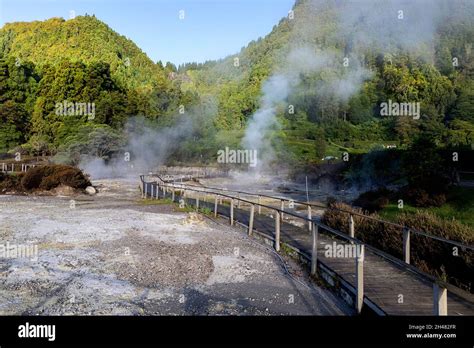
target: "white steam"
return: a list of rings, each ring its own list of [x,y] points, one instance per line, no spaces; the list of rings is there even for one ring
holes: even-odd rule
[[[257,150],[259,157],[259,169],[265,168],[271,163],[275,156],[271,141],[271,131],[279,126],[277,115],[282,113],[283,108],[288,107],[288,98],[298,87],[304,89],[315,88],[317,95],[328,102],[345,103],[360,90],[364,82],[372,77],[373,73],[367,69],[364,55],[367,50],[384,55],[405,51],[425,59],[432,60],[434,53],[434,44],[439,24],[446,20],[455,21],[469,20],[473,6],[467,6],[467,0],[452,1],[448,0],[382,0],[378,1],[366,0],[301,0],[295,9],[294,18],[287,21],[290,29],[289,42],[283,49],[286,53],[278,52],[285,58],[272,76],[263,85],[260,106],[249,121],[242,143],[243,148]],[[317,86],[306,86],[302,83],[304,76],[318,74]]]
[[[136,179],[137,175],[153,171],[168,160],[171,153],[182,144],[181,143],[191,135],[193,130],[193,124],[190,118],[182,118],[172,126],[161,128],[157,128],[149,123],[144,117],[134,117],[128,120],[125,129],[126,137],[128,141],[121,151],[114,158],[107,162],[101,158],[84,156],[78,166],[94,179],[118,177],[132,177]]]

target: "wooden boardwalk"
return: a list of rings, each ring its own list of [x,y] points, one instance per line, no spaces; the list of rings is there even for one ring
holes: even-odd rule
[[[369,248],[365,248],[364,267],[364,295],[387,315],[433,315],[433,283],[429,279],[425,279],[402,264],[395,263],[379,255]],[[330,233],[321,228],[319,230],[317,248],[318,261],[335,273],[352,287],[356,288],[356,257],[329,257],[326,253],[328,244],[332,246],[335,241],[337,245],[350,246],[349,242]],[[312,245],[312,235],[307,226],[300,227],[283,219],[280,223],[280,241],[300,250],[305,255],[311,259]],[[474,296],[463,292],[461,297],[448,291],[447,305],[448,315],[474,315]],[[253,224],[254,230],[275,240],[275,217],[256,213]],[[234,221],[248,227],[250,216],[248,206],[243,205],[239,208],[234,207],[233,211]],[[230,218],[230,206],[226,204],[218,204],[218,214],[224,217]],[[214,212],[214,201],[210,202],[200,201],[199,206],[208,208]],[[195,198],[185,198],[186,205],[195,205]],[[178,202],[181,197],[175,194],[175,201]],[[171,198],[170,192],[167,197]]]
[[[365,295],[382,309],[387,315],[433,315],[433,288],[430,282],[424,281],[411,272],[390,262],[366,249],[364,264],[364,281]],[[348,245],[343,239],[337,239],[320,232],[318,240],[318,261],[324,264],[352,285],[355,286],[355,259],[343,257],[325,257],[325,245],[331,244],[335,241],[339,244]],[[281,225],[281,241],[297,248],[307,254],[311,256],[312,240],[311,232],[305,229],[283,221]],[[474,315],[474,304],[448,293],[448,315]],[[269,236],[274,238],[275,220],[269,216],[261,215],[256,215],[254,222],[254,229]],[[248,226],[249,218],[249,212],[242,209],[234,209],[234,219]],[[230,207],[223,205],[219,205],[218,210],[219,214],[230,217]],[[204,203],[208,208],[213,208],[213,204]]]

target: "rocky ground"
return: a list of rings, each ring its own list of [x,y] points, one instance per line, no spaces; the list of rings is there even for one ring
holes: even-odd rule
[[[0,257],[0,315],[274,315],[287,314],[310,315],[347,315],[353,313],[347,306],[328,291],[309,282],[305,270],[291,260],[282,261],[272,250],[247,237],[244,233],[225,224],[194,213],[178,212],[173,206],[161,204],[142,204],[137,181],[113,180],[94,181],[99,190],[97,195],[47,197],[25,196],[0,196],[0,245],[37,246],[37,254],[31,255]]]

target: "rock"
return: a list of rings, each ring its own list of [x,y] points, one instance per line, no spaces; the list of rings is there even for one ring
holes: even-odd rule
[[[95,188],[91,186],[87,186],[85,190],[87,194],[92,195],[96,194],[96,192],[97,192]]]
[[[45,192],[45,194],[49,195],[66,196],[73,196],[75,193],[75,189],[69,186],[61,184],[53,189],[49,192]]]

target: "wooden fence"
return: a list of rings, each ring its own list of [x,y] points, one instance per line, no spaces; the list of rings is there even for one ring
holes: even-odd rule
[[[37,166],[35,164],[15,163],[0,163],[0,172],[8,173],[21,172],[25,172],[29,169]]]
[[[368,251],[413,277],[432,284],[432,307],[434,315],[448,315],[448,289],[452,296],[467,304],[467,311],[474,311],[472,307],[473,299],[471,295],[454,286],[421,271],[410,264],[410,236],[415,233],[426,236],[467,249],[473,250],[472,246],[464,245],[460,243],[429,235],[420,231],[413,231],[393,223],[385,222],[401,227],[403,231],[403,261],[355,238],[355,229],[353,215],[360,215],[346,211],[350,215],[349,222],[349,235],[325,225],[312,217],[312,208],[316,207],[320,208],[324,206],[277,197],[253,193],[198,186],[164,181],[155,177],[151,182],[142,174],[141,179],[142,198],[160,199],[167,198],[179,203],[193,206],[198,210],[204,207],[208,208],[215,216],[222,216],[229,220],[229,225],[234,225],[236,209],[241,214],[245,206],[247,215],[244,225],[251,237],[255,231],[255,225],[256,219],[262,219],[264,212],[271,216],[274,222],[271,238],[276,251],[280,251],[281,245],[282,223],[285,217],[299,222],[311,235],[311,245],[309,255],[303,255],[309,258],[311,275],[316,276],[321,269],[318,252],[318,241],[323,233],[353,246],[357,252],[355,258],[353,275],[355,284],[353,291],[355,299],[354,304],[357,313],[361,313],[364,303],[369,304],[373,310],[377,305],[365,296],[364,285],[364,266],[365,256]],[[295,211],[285,210],[288,204],[297,204],[304,207],[304,215]],[[262,203],[262,198],[279,201],[280,205],[276,207],[271,205]],[[378,314],[384,314],[384,308],[375,308]],[[361,215],[365,218],[372,218],[367,216]],[[328,269],[326,264],[323,269]]]

